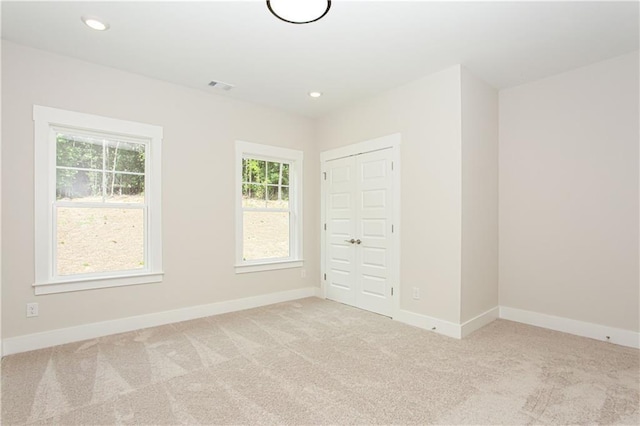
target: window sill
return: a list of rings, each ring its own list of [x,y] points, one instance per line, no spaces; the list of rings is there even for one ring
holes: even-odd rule
[[[243,264],[235,266],[235,274],[258,272],[263,271],[284,269],[295,268],[303,267],[304,263],[303,260],[298,260],[292,261],[289,260],[285,261],[267,262],[261,263]]]
[[[33,284],[35,291],[35,295],[40,295],[60,293],[77,291],[133,285],[162,282],[164,273],[158,272],[156,273],[147,273],[115,277],[104,277],[100,278],[96,277],[73,279]]]

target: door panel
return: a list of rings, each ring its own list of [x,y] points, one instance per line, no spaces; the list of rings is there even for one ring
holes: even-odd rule
[[[327,234],[325,251],[327,278],[327,298],[391,317],[392,311],[391,286],[390,280],[391,260],[392,192],[391,165],[392,149],[387,149],[334,160],[327,161],[325,167],[327,174],[326,203]],[[360,242],[350,243],[351,238]]]
[[[375,276],[363,275],[361,276],[362,283],[362,293],[365,294],[377,297],[386,297],[386,279]]]
[[[360,234],[368,240],[375,239],[384,239],[388,238],[387,231],[387,219],[363,219],[361,222],[361,230]]]
[[[369,247],[362,247],[362,266],[368,266],[382,268],[387,268],[387,261],[386,250],[377,248]]]
[[[355,306],[356,301],[355,252],[352,244],[345,241],[352,239],[355,232],[355,220],[353,212],[356,208],[355,199],[355,165],[350,157],[327,162],[326,214],[327,234],[326,241],[327,245],[326,250],[327,298]]]
[[[356,231],[357,238],[361,240],[356,252],[358,288],[359,292],[357,298],[358,307],[391,317],[392,311],[390,272],[392,209],[391,149],[387,149],[359,155],[356,159],[356,166],[358,173],[357,191],[356,196],[358,206],[357,210]]]

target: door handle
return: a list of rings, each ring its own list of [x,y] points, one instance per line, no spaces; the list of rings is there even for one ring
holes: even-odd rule
[[[359,239],[358,239],[354,242],[359,245],[363,242]]]
[[[346,240],[344,241],[352,244],[356,243],[356,240],[352,238],[353,239],[348,240]]]

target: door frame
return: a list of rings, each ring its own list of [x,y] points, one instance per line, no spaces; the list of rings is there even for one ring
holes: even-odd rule
[[[320,214],[321,218],[320,228],[321,238],[321,260],[320,277],[322,298],[326,298],[327,292],[325,276],[326,270],[326,234],[324,229],[326,222],[326,162],[346,157],[354,156],[384,149],[392,149],[393,172],[391,176],[392,184],[392,221],[394,229],[391,239],[391,279],[393,291],[392,302],[392,318],[396,318],[400,308],[400,267],[401,203],[400,199],[401,185],[401,171],[400,156],[401,134],[397,133],[374,139],[368,140],[338,148],[320,152],[321,172],[321,210]]]

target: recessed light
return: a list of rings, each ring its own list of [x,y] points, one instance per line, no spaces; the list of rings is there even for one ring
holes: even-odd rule
[[[99,19],[100,18],[89,16],[82,16],[81,18],[84,23],[89,27],[95,30],[100,31],[104,31],[109,29],[109,24],[106,23]]]
[[[322,96],[322,93],[321,92],[309,92],[309,96],[313,98],[320,98],[318,97]]]

